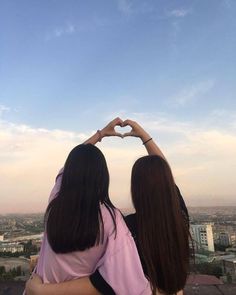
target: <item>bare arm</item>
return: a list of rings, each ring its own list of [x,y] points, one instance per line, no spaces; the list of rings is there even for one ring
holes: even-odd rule
[[[117,126],[122,126],[123,121],[118,117],[117,117],[109,123],[102,129],[97,131],[97,132],[84,142],[84,144],[91,144],[95,145],[98,142],[102,140],[102,138],[110,136],[115,136],[122,137],[122,134],[116,132],[114,128]]]
[[[123,122],[123,126],[129,126],[133,129],[129,132],[124,134],[123,137],[130,136],[139,137],[142,141],[149,155],[157,155],[161,157],[166,160],[164,155],[160,149],[148,133],[136,122],[128,119]]]
[[[90,281],[88,277],[86,277],[74,280],[64,282],[60,283],[56,283],[44,284],[39,276],[35,274],[32,278],[33,279],[29,279],[26,285],[26,295],[69,295],[67,294],[74,295],[101,295],[93,286]]]

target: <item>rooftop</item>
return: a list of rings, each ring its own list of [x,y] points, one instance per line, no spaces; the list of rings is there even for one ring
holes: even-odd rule
[[[235,257],[233,258],[228,258],[222,260],[226,261],[236,263],[236,258]]]
[[[187,285],[184,290],[184,295],[235,295],[236,293],[236,284],[224,284],[222,285]]]
[[[236,293],[236,284],[223,284],[220,280],[213,276],[203,275],[195,275],[191,277],[190,277],[184,290],[184,295],[235,295]],[[0,295],[20,295],[23,293],[25,282],[0,282]]]
[[[189,275],[188,279],[187,280],[187,285],[217,285],[221,285],[224,283],[221,280],[216,277],[211,275],[206,275],[199,274],[195,275]]]

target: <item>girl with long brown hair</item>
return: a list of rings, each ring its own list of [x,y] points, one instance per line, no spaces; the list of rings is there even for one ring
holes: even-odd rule
[[[123,137],[130,136],[139,137],[142,141],[149,155],[137,160],[133,166],[131,178],[131,192],[133,204],[137,213],[127,216],[125,219],[136,243],[145,275],[149,280],[153,294],[182,294],[182,289],[184,288],[188,272],[190,251],[189,248],[189,237],[188,214],[187,210],[179,190],[174,181],[171,170],[162,152],[147,132],[137,123],[131,120],[127,120],[123,122],[122,126],[129,126],[133,129],[128,133],[124,134]],[[28,285],[29,295],[34,294],[55,294],[59,295],[72,294],[86,294],[93,295],[102,293],[108,295],[115,294],[103,278],[98,269],[89,279],[85,278],[73,281],[57,284],[41,285],[39,278],[35,277]],[[117,270],[117,276],[119,276],[119,270]],[[131,293],[121,295],[132,295]],[[124,264],[128,262],[123,261]]]

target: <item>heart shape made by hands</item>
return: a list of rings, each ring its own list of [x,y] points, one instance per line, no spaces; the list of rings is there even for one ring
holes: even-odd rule
[[[122,135],[131,131],[133,129],[129,126],[125,126],[123,127],[119,126],[115,126],[115,132],[119,133],[123,134]]]

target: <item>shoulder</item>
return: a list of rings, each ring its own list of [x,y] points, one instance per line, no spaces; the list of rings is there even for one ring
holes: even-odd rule
[[[132,214],[130,214],[124,217],[125,221],[127,225],[134,225],[136,222],[136,213]]]
[[[126,234],[128,231],[128,229],[125,223],[122,213],[116,208],[112,208],[103,204],[100,204],[102,219],[104,226],[104,231],[106,235],[111,236],[116,235],[116,233],[122,234]],[[116,226],[116,230],[115,228]]]
[[[137,226],[136,213],[132,214],[131,214],[124,217],[125,222],[131,233],[134,238],[136,238],[137,234]]]
[[[54,199],[55,199],[60,189],[61,185],[62,178],[64,169],[64,167],[60,169],[56,177],[54,186],[50,194],[49,199],[49,203]]]

